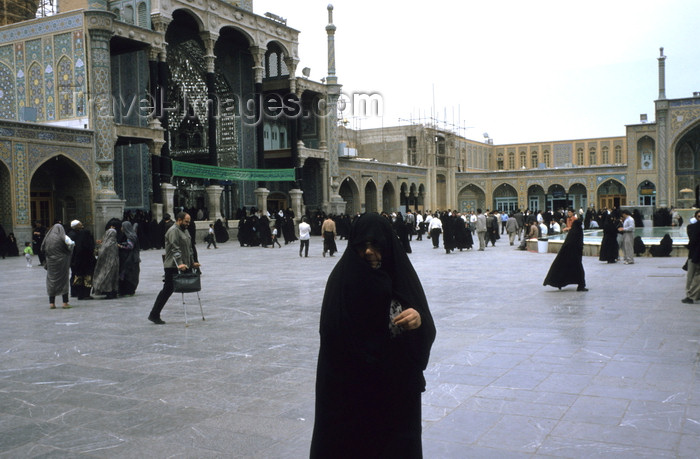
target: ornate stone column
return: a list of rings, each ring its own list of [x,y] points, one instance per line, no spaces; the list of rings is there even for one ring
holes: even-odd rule
[[[326,77],[327,95],[327,114],[325,119],[328,147],[329,169],[329,178],[330,192],[328,210],[329,213],[336,214],[344,213],[345,209],[345,203],[342,198],[338,193],[339,187],[338,179],[339,175],[338,153],[337,105],[342,85],[338,84],[335,72],[335,58],[334,37],[336,29],[332,16],[333,6],[328,4],[328,19],[329,23],[326,27],[328,42],[328,76]]]
[[[88,51],[90,64],[89,69],[90,75],[88,91],[92,99],[90,114],[91,128],[95,131],[96,196],[95,200],[96,212],[95,226],[98,230],[103,227],[110,218],[122,218],[125,201],[119,198],[114,189],[114,172],[113,168],[114,154],[114,147],[117,139],[116,128],[112,111],[110,41],[113,34],[112,29],[114,14],[100,9],[92,9],[85,12],[85,17],[90,38]],[[99,1],[90,6],[97,8]]]
[[[251,46],[249,49],[254,60],[254,67],[253,67],[255,79],[254,90],[255,116],[256,148],[257,168],[265,169],[264,144],[264,130],[262,105],[263,91],[263,83],[264,61],[266,49],[258,46]],[[258,186],[262,187],[266,184],[260,181]]]
[[[267,198],[270,193],[268,189],[261,187],[254,190],[255,195],[256,199],[257,208],[265,213],[267,210]]]
[[[161,191],[163,198],[163,213],[169,213],[174,221],[174,198],[176,187],[169,183],[161,183]]]
[[[291,199],[292,209],[294,213],[297,220],[300,220],[301,216],[305,214],[305,209],[303,209],[303,203],[302,199],[303,191],[299,189],[291,189],[289,192]]]
[[[218,185],[211,185],[206,187],[207,201],[207,207],[209,210],[209,220],[213,220],[222,219],[222,217],[220,209],[221,195],[224,188]]]
[[[205,45],[206,51],[205,60],[207,71],[205,78],[206,82],[209,102],[207,111],[208,141],[209,165],[218,166],[217,143],[217,127],[218,105],[218,97],[216,93],[215,76],[215,58],[214,49],[216,42],[216,36],[208,32],[202,32],[200,35]]]

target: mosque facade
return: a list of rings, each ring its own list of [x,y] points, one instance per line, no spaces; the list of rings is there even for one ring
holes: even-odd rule
[[[495,208],[499,209],[636,205],[697,206],[700,162],[700,95],[670,100],[665,98],[664,56],[659,57],[659,97],[656,103],[656,120],[627,126],[620,137],[505,145],[474,141],[439,126],[417,123],[380,129],[354,131],[337,122],[337,106],[341,88],[335,72],[333,9],[328,5],[328,69],[321,81],[310,80],[306,68],[299,74],[298,32],[276,14],[255,15],[251,1],[190,0],[61,0],[55,15],[0,26],[0,223],[21,241],[30,239],[32,224],[79,219],[99,235],[106,222],[128,210],[152,211],[155,219],[178,208],[208,208],[210,219],[231,218],[238,208],[293,209],[296,214],[321,209],[329,213],[377,211]],[[187,164],[194,173],[184,174],[177,164]],[[264,171],[292,171],[276,178]]]

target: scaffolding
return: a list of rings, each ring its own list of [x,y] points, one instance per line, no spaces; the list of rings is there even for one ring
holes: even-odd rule
[[[31,19],[35,17],[38,5],[38,0],[0,0],[0,25],[7,25]]]
[[[57,4],[58,0],[38,0],[38,7],[36,13],[36,17],[39,18],[55,15],[58,11],[57,10]]]

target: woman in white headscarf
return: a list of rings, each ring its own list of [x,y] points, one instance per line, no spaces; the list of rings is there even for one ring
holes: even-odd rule
[[[117,297],[119,280],[119,260],[117,240],[117,231],[121,226],[121,222],[117,219],[111,219],[107,224],[105,233],[101,241],[98,241],[99,247],[99,251],[93,277],[93,293],[97,295],[106,295],[106,299],[113,299]]]
[[[51,309],[56,309],[55,297],[61,294],[63,302],[63,308],[66,309],[72,308],[69,304],[69,285],[71,256],[74,243],[71,239],[66,236],[65,230],[61,223],[56,223],[49,229],[44,238],[41,245],[41,251],[45,256],[45,262],[44,266],[47,272],[46,286]]]

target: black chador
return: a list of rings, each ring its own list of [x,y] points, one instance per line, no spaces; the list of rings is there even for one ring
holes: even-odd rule
[[[310,458],[352,458],[387,457],[414,458],[421,457],[421,392],[426,388],[423,372],[427,365],[431,346],[435,337],[435,328],[421,283],[403,248],[393,231],[389,220],[377,214],[365,214],[357,219],[352,227],[347,248],[328,279],[321,310],[320,329],[321,341],[317,367],[315,420]],[[396,330],[391,327],[391,315],[399,303],[406,310],[413,307],[421,316],[421,326],[412,330]],[[382,255],[380,267],[372,267],[359,255],[366,244],[378,247]]]
[[[565,286],[572,284],[578,285],[577,291],[586,291],[585,274],[582,262],[583,248],[583,233],[581,219],[575,219],[568,233],[566,238],[553,262],[545,279],[543,285],[549,285],[560,289]]]

